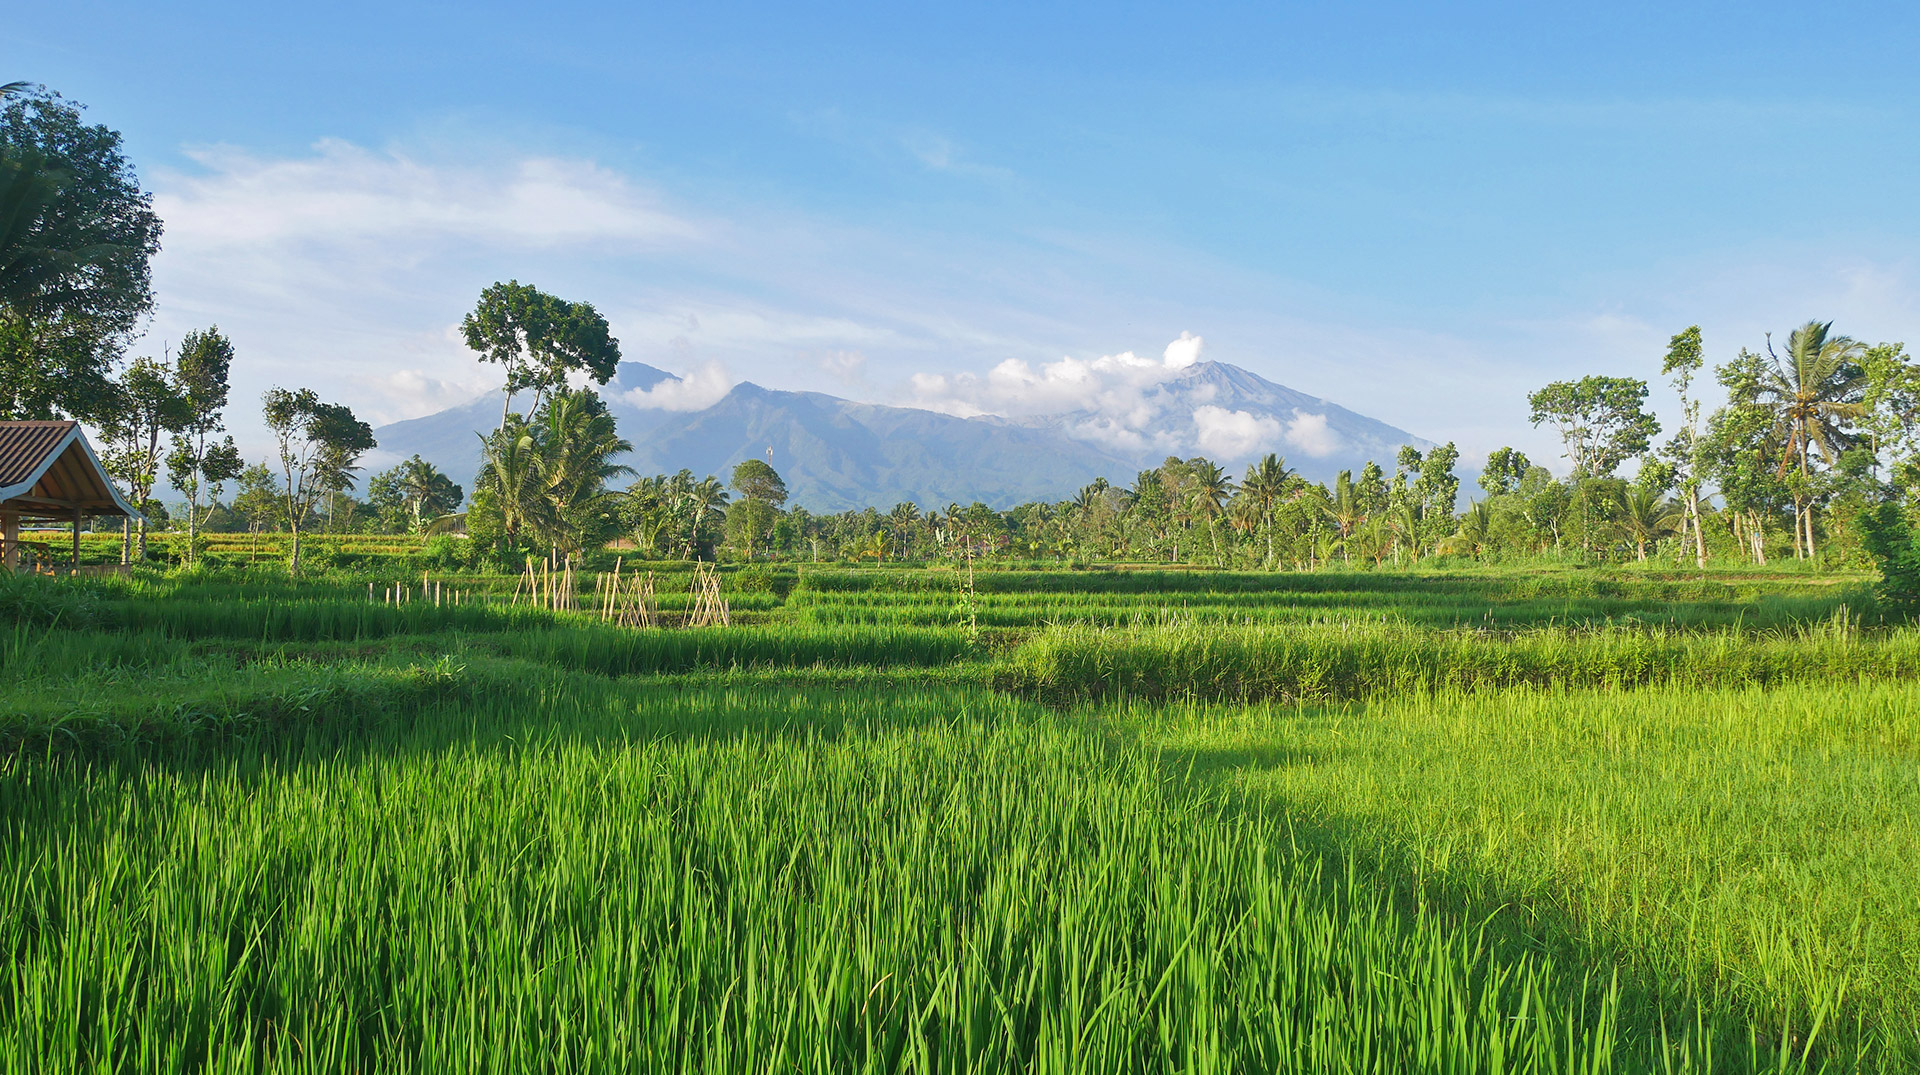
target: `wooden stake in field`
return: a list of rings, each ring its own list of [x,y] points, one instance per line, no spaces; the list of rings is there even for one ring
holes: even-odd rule
[[[723,598],[718,574],[713,565],[702,562],[696,565],[692,583],[693,607],[688,620],[688,627],[713,626],[730,626],[730,613],[728,602]]]

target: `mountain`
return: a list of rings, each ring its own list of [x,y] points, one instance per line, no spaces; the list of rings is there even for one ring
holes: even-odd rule
[[[1401,444],[1427,445],[1409,433],[1223,363],[1201,362],[1134,389],[1123,407],[1014,418],[987,415],[964,418],[930,410],[856,402],[821,393],[770,389],[748,382],[736,385],[719,401],[694,411],[637,406],[637,395],[675,378],[641,362],[626,362],[603,392],[624,436],[636,446],[624,462],[644,474],[690,471],[724,477],[745,458],[768,458],[786,480],[796,505],[824,512],[912,501],[928,508],[980,500],[1001,508],[1029,500],[1063,500],[1097,476],[1122,486],[1169,455],[1204,454],[1237,472],[1267,451],[1277,452],[1307,478],[1326,482],[1340,469],[1359,469],[1370,458],[1390,467]],[[481,463],[479,434],[497,427],[501,397],[489,394],[462,406],[376,429],[382,459],[421,454],[469,489]]]

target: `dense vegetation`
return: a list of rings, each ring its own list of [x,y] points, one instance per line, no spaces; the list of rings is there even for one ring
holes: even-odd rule
[[[388,603],[403,576],[333,571],[296,580],[264,564],[94,580],[13,579],[4,589],[0,925],[13,967],[0,1012],[9,1065],[231,1070],[1269,1070],[1890,1070],[1920,1060],[1920,988],[1909,864],[1920,846],[1914,633],[1872,624],[1867,580],[1628,570],[1402,572],[980,571],[743,567],[724,576],[745,622],[730,628],[636,630],[512,601],[512,575],[448,575],[473,601]]]

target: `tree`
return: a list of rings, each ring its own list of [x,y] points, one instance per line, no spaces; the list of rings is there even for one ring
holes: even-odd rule
[[[1523,453],[1511,447],[1503,447],[1489,454],[1486,464],[1478,480],[1479,487],[1491,496],[1507,495],[1517,490],[1532,465]]]
[[[1324,509],[1330,522],[1334,525],[1340,543],[1343,561],[1351,561],[1348,545],[1358,528],[1366,520],[1366,513],[1361,502],[1359,487],[1353,480],[1351,470],[1342,470],[1337,476],[1330,496],[1325,503]]]
[[[283,503],[278,480],[270,468],[264,463],[257,463],[245,468],[238,477],[238,492],[233,503],[233,510],[244,518],[254,542],[256,556],[258,534],[266,526],[277,521]]]
[[[1193,514],[1206,522],[1214,544],[1216,564],[1222,559],[1217,523],[1222,514],[1226,501],[1234,492],[1234,485],[1224,469],[1202,456],[1186,461],[1189,493],[1187,502]]]
[[[1703,457],[1698,428],[1700,403],[1690,392],[1692,378],[1704,365],[1702,332],[1695,324],[1671,338],[1668,352],[1662,363],[1662,376],[1668,376],[1681,400],[1685,425],[1668,445],[1667,456],[1676,468],[1676,481],[1683,494],[1684,526],[1690,529],[1694,538],[1697,567],[1705,568],[1706,550],[1699,509]]]
[[[724,487],[715,476],[710,475],[693,484],[687,491],[684,498],[688,523],[688,557],[693,557],[699,547],[710,544],[707,528],[713,520],[723,519],[730,499]]]
[[[763,501],[776,509],[784,505],[788,497],[788,490],[783,480],[770,464],[757,459],[749,459],[735,466],[731,478],[732,488],[744,498]]]
[[[149,262],[158,249],[162,225],[121,150],[121,135],[104,126],[84,124],[78,107],[44,88],[14,93],[0,110],[0,418],[108,417],[114,398],[108,374],[153,306]]]
[[[1661,536],[1676,532],[1684,513],[1665,501],[1661,493],[1648,483],[1635,482],[1618,487],[1615,491],[1615,519],[1627,538],[1634,543],[1638,560],[1644,563],[1647,559],[1647,546],[1658,541]]]
[[[535,416],[533,427],[537,448],[535,463],[540,478],[541,494],[552,507],[547,516],[552,525],[546,536],[556,547],[578,551],[604,542],[617,528],[615,505],[607,496],[607,483],[615,478],[634,474],[631,467],[613,462],[614,458],[631,452],[632,445],[618,435],[616,423],[602,399],[591,390],[557,392]]]
[[[501,428],[505,427],[513,395],[529,389],[535,393],[531,411],[537,411],[547,393],[565,389],[568,373],[584,373],[603,386],[616,372],[620,359],[618,341],[611,336],[606,320],[588,303],[563,300],[512,280],[484,289],[475,310],[462,320],[465,342],[484,362],[499,363],[505,368]]]
[[[1753,365],[1754,377],[1738,385],[1739,401],[1764,408],[1773,417],[1772,437],[1785,446],[1779,464],[1781,476],[1797,465],[1799,479],[1793,490],[1796,513],[1795,554],[1811,557],[1815,552],[1811,455],[1816,448],[1828,465],[1854,443],[1854,424],[1865,415],[1866,373],[1861,364],[1867,350],[1864,344],[1845,336],[1831,335],[1831,322],[1810,321],[1789,333],[1785,354],[1776,353],[1769,334],[1766,361]]]
[[[192,418],[191,404],[164,363],[145,357],[134,360],[118,383],[112,417],[104,432],[109,448],[106,464],[127,486],[143,516],[137,521],[139,562],[146,562],[148,523],[145,515],[161,466],[163,439],[183,431]],[[131,562],[134,526],[123,526],[122,563]]]
[[[312,389],[290,390],[274,387],[263,396],[263,413],[267,426],[276,438],[283,485],[281,490],[283,518],[293,535],[288,569],[296,575],[300,570],[301,528],[323,493],[350,488],[358,457],[377,446],[370,427],[344,405],[324,403]]]
[[[1454,531],[1454,511],[1460,484],[1454,469],[1460,454],[1452,441],[1428,450],[1420,460],[1417,477],[1413,484],[1412,493],[1422,522],[1420,537],[1426,544],[1433,545]]]
[[[167,462],[170,482],[187,497],[188,560],[198,558],[198,532],[213,509],[226,481],[240,475],[244,463],[230,435],[216,441],[214,437],[224,431],[223,411],[229,399],[229,374],[234,354],[232,344],[214,327],[204,331],[191,331],[183,338],[174,363],[173,381],[185,404],[187,416],[182,428],[176,432]],[[208,502],[205,514],[201,511],[202,500]]]
[[[400,516],[409,532],[422,533],[429,519],[455,512],[464,497],[462,487],[417,454],[391,468],[373,476],[368,483],[368,505],[388,517]]]
[[[1240,488],[1240,495],[1251,507],[1254,518],[1262,528],[1266,541],[1266,553],[1262,564],[1272,571],[1274,565],[1273,527],[1275,511],[1284,496],[1293,476],[1282,459],[1273,453],[1267,453],[1260,461],[1250,465]]]
[[[746,498],[733,504],[725,513],[725,528],[728,538],[739,547],[745,558],[752,559],[756,548],[769,536],[778,520],[778,512],[769,501],[757,498]]]
[[[1648,387],[1643,380],[1588,375],[1578,381],[1553,382],[1529,395],[1530,421],[1535,427],[1548,422],[1559,431],[1575,478],[1608,478],[1622,461],[1643,452],[1660,428],[1656,419],[1642,409]]]

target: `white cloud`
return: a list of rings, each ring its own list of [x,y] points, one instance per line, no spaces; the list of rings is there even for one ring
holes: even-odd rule
[[[658,409],[672,411],[698,411],[712,405],[727,395],[737,382],[723,364],[711,361],[700,364],[684,376],[662,381],[650,388],[629,391],[622,398],[631,405],[643,409]]]
[[[867,362],[866,354],[857,350],[833,350],[825,353],[819,357],[819,366],[829,374],[839,380],[848,383],[856,383],[864,380],[864,373]]]
[[[1192,414],[1195,430],[1195,444],[1205,454],[1220,460],[1238,460],[1249,457],[1279,442],[1284,432],[1280,421],[1269,416],[1258,416],[1248,411],[1227,409],[1211,405],[1197,407]]]
[[[1285,438],[1287,444],[1311,457],[1323,458],[1333,455],[1342,449],[1343,443],[1339,435],[1329,428],[1327,415],[1323,414],[1307,414],[1296,409],[1292,420],[1286,423]]]
[[[967,373],[944,374],[916,373],[909,380],[912,404],[964,417],[987,413],[1018,417],[1092,411],[1091,415],[1073,427],[1088,439],[1120,447],[1137,447],[1155,438],[1152,427],[1159,415],[1157,406],[1148,397],[1150,390],[1196,362],[1204,340],[1186,332],[1166,347],[1160,359],[1146,358],[1129,351],[1087,359],[1070,356],[1035,366],[1019,358],[1004,359],[984,376]]]
[[[656,198],[615,173],[586,161],[530,157],[504,166],[449,166],[425,162],[397,152],[377,152],[332,139],[319,142],[310,156],[269,160],[228,147],[199,148],[188,155],[206,171],[198,176],[167,175],[154,206],[166,222],[170,247],[184,239],[198,250],[310,241],[334,246],[349,241],[448,238],[548,247],[586,242],[631,244],[694,239],[701,231],[695,224],[662,208]]]

